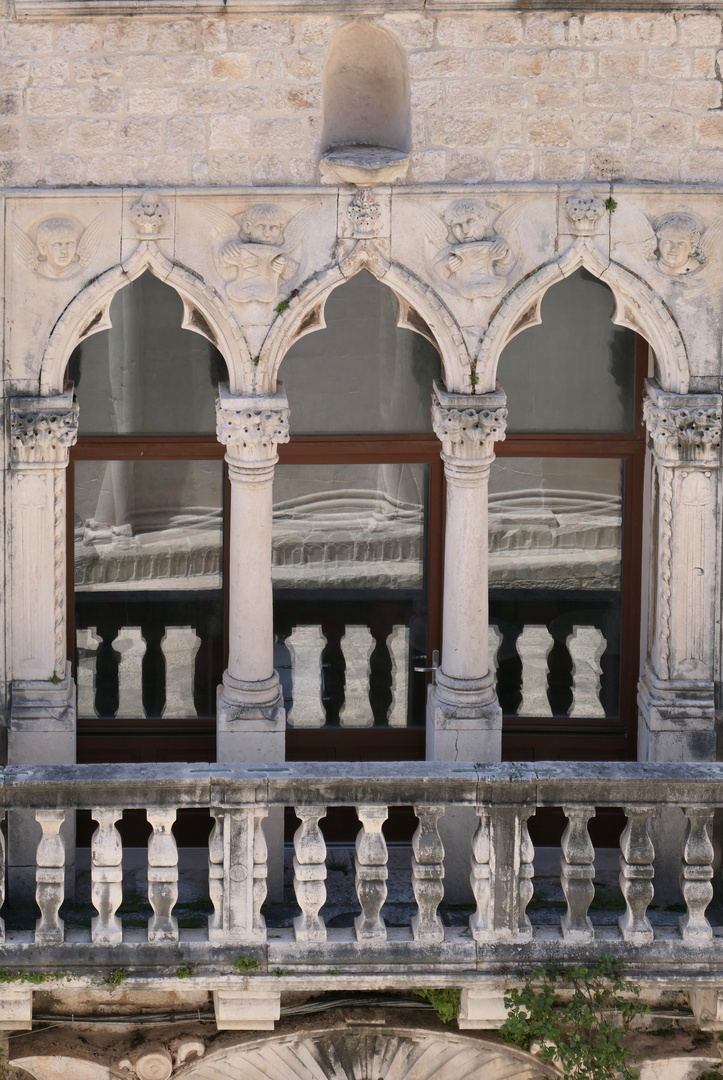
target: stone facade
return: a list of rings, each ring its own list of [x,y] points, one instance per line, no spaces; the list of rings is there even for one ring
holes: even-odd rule
[[[706,912],[717,867],[712,832],[719,805],[721,466],[723,295],[722,15],[685,4],[513,12],[500,3],[349,5],[197,0],[71,0],[0,1],[0,136],[4,239],[4,438],[0,445],[4,586],[0,595],[2,714],[8,769],[3,785],[11,876],[36,896],[42,914],[33,936],[10,937],[9,961],[22,969],[33,946],[52,964],[112,964],[111,945],[133,969],[126,1010],[144,1010],[143,993],[180,994],[170,963],[191,961],[186,1005],[199,1013],[211,1001],[219,1030],[270,1030],[295,991],[375,989],[379,965],[388,990],[437,985],[463,990],[460,1028],[495,1028],[503,1014],[501,975],[488,975],[491,957],[513,960],[596,959],[605,941],[626,961],[666,970],[648,996],[668,1006],[682,995],[702,1029],[720,1029],[723,962]],[[398,300],[399,324],[436,343],[443,374],[430,403],[447,485],[442,652],[427,705],[427,769],[404,788],[419,823],[410,851],[415,914],[389,937],[380,913],[387,894],[387,849],[381,830],[390,804],[403,798],[402,769],[329,772],[283,766],[285,717],[271,614],[272,492],[279,447],[290,439],[283,362],[293,343],[323,326],[327,297],[363,269],[388,286]],[[217,399],[217,429],[230,481],[228,662],[217,695],[218,772],[204,782],[171,772],[150,796],[152,773],[74,772],[76,693],[67,650],[66,472],[79,421],[67,364],[77,344],[111,325],[110,305],[119,291],[148,271],[176,290],[183,302],[183,326],[212,342],[229,371]],[[647,442],[638,764],[594,775],[504,772],[488,613],[488,486],[497,443],[504,441],[508,407],[496,370],[505,344],[539,322],[545,292],[582,268],[611,288],[615,321],[650,344],[644,408]],[[169,1038],[144,1054],[110,1040],[96,1054],[28,1038],[14,1049],[14,1064],[42,1080],[56,1080],[84,1060],[84,1074],[159,1080],[245,1069],[314,1078],[334,1055],[339,1080],[356,1066],[442,1054],[435,1076],[538,1077],[538,1060],[480,1043],[401,1028],[341,1043],[336,1030],[209,1048],[190,1022],[182,1044]],[[208,856],[208,938],[180,938],[173,907],[178,897],[178,854],[170,827],[182,802],[214,816]],[[565,808],[561,886],[568,908],[550,948],[529,922],[534,852],[527,822],[539,805]],[[361,911],[352,931],[329,929],[320,913],[326,897],[326,848],[320,825],[328,802],[354,806],[361,824],[354,868]],[[625,808],[620,881],[626,910],[606,938],[588,920],[595,856],[586,828],[598,804]],[[152,914],[141,946],[118,919],[123,876],[118,820],[127,806],[145,809],[152,832],[145,871]],[[76,956],[59,915],[74,852],[71,809],[91,807],[98,826],[90,851],[94,921]],[[300,913],[277,937],[267,933],[260,905],[281,883],[283,807],[297,810],[293,884]],[[680,879],[687,913],[672,937],[649,923],[655,853],[659,897]],[[449,933],[436,913],[446,889],[466,888],[471,861],[475,911],[466,929]],[[0,994],[0,1030],[26,1030],[32,1019],[32,992],[15,988]],[[232,965],[232,949],[249,948],[263,969],[257,980],[215,974],[211,945]],[[313,678],[294,703],[293,727],[320,726]],[[289,637],[290,668],[321,649],[320,632]],[[350,101],[364,91],[378,138],[365,137]],[[613,529],[608,518],[598,531],[577,520],[581,548]],[[594,674],[601,649],[592,635],[577,650]],[[107,991],[85,973],[93,1010],[107,1007]],[[394,711],[407,679],[402,658],[394,671]],[[53,982],[52,1007],[72,1012],[73,1001]],[[345,83],[352,54],[368,83]],[[348,635],[366,664],[371,637]],[[290,776],[275,787],[268,763]],[[671,1061],[671,1080],[694,1075]],[[409,656],[394,627],[395,657]]]

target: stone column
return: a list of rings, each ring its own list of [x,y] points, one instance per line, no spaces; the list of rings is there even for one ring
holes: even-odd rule
[[[76,757],[76,722],[75,687],[67,657],[66,624],[66,496],[65,471],[78,430],[78,407],[73,398],[72,385],[66,384],[65,393],[52,397],[10,399],[10,513],[9,558],[11,703],[8,736],[8,765],[73,764]],[[38,831],[29,811],[8,813],[9,897],[14,904],[32,896],[35,890],[35,851]],[[66,844],[68,876],[72,870],[74,844]],[[73,824],[63,825],[65,838],[71,840]]]
[[[218,439],[227,446],[226,456],[231,487],[228,600],[229,608],[229,659],[217,697],[217,761],[271,763],[285,760],[285,713],[278,674],[273,668],[272,551],[272,491],[277,444],[289,441],[289,410],[286,395],[280,384],[276,395],[232,396],[225,384],[220,387],[216,405]],[[271,808],[264,825],[268,848],[268,895],[273,900],[281,899],[283,888],[283,808]]]
[[[442,442],[447,489],[444,578],[442,659],[429,695],[427,731],[427,758],[433,760],[499,761],[501,756],[501,713],[496,696],[493,673],[488,666],[488,482],[495,441],[504,439],[507,413],[505,393],[500,390],[482,395],[449,394],[436,382],[432,402],[432,415],[435,432]]]
[[[10,543],[11,637],[10,641],[12,689],[10,726],[8,734],[8,758],[10,764],[74,763],[75,759],[75,690],[67,657],[66,628],[66,526],[65,471],[69,458],[69,448],[77,441],[78,407],[71,388],[53,398],[15,398],[10,401],[11,456],[10,473],[11,536]]]
[[[721,396],[716,394],[679,395],[663,392],[654,380],[647,381],[644,411],[651,451],[648,476],[650,512],[648,603],[647,633],[643,641],[643,663],[638,695],[639,713],[638,758],[643,761],[715,761],[717,739],[714,695],[716,659],[716,604],[720,541],[717,530],[721,444]],[[682,809],[670,808],[656,811],[650,826],[655,849],[655,903],[672,904],[682,899],[677,883],[686,822]]]
[[[494,673],[488,668],[488,483],[495,441],[504,439],[507,413],[505,394],[500,390],[482,395],[450,394],[436,382],[432,399],[432,416],[435,432],[442,442],[447,488],[444,574],[442,659],[429,694],[427,714],[427,760],[500,761],[502,713],[496,697]],[[476,823],[472,808],[448,808],[438,825],[445,851],[445,897],[448,902],[468,902],[473,898],[469,882],[469,854]]]
[[[714,695],[716,635],[716,596],[720,543],[717,535],[718,491],[721,448],[721,395],[709,394],[678,395],[663,392],[654,380],[647,381],[644,413],[652,455],[650,475],[650,553],[647,642],[643,644],[645,657],[639,689],[639,759],[655,761],[716,761],[716,733]]]
[[[231,508],[228,597],[229,609],[229,660],[218,694],[218,761],[267,762],[284,760],[285,716],[278,674],[273,668],[272,563],[272,490],[277,443],[289,441],[289,411],[286,395],[281,387],[276,395],[232,397],[226,386],[221,386],[217,402],[217,431],[219,440],[227,446],[226,457],[231,485]]]

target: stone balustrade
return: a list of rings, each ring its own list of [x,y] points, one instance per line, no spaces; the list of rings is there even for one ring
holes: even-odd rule
[[[31,811],[38,825],[36,900],[40,911],[35,930],[7,929],[2,962],[13,969],[69,970],[91,983],[112,968],[126,967],[135,980],[168,978],[179,964],[188,964],[218,992],[239,978],[232,965],[239,955],[249,962],[247,982],[275,975],[277,991],[292,989],[300,978],[322,989],[335,985],[366,987],[373,972],[388,986],[457,985],[471,991],[481,981],[519,974],[521,965],[547,961],[590,961],[606,952],[691,991],[702,973],[723,980],[723,932],[706,913],[713,898],[715,811],[723,808],[723,764],[552,763],[479,765],[458,763],[279,764],[275,765],[89,765],[0,769],[0,800],[7,815]],[[213,910],[204,929],[180,929],[173,913],[178,897],[178,850],[173,829],[179,809],[209,808],[214,824],[209,838],[208,897]],[[360,825],[356,840],[355,886],[360,912],[348,928],[326,925],[327,849],[321,825],[329,807],[354,806]],[[266,897],[267,849],[263,823],[271,807],[293,807],[300,824],[294,837],[293,886],[299,913],[284,925],[267,928],[262,908]],[[539,808],[560,807],[568,822],[561,840],[559,885],[566,901],[541,924],[532,926],[527,908],[534,894],[534,850],[527,825]],[[656,889],[655,854],[648,823],[659,808],[676,809],[688,819],[680,857],[680,882],[686,912],[662,923],[648,912]],[[624,908],[615,921],[590,920],[597,861],[588,826],[600,808],[622,808],[626,821],[620,841],[620,890]],[[118,912],[123,892],[123,849],[117,826],[124,809],[144,809],[150,828],[147,864],[149,919],[147,929],[124,926]],[[97,826],[91,841],[91,899],[96,913],[89,928],[64,925],[66,833],[76,810],[89,810]],[[410,891],[414,899],[407,925],[389,925],[384,916],[390,859],[383,828],[391,808],[412,807],[418,823],[411,844]],[[471,891],[469,912],[454,920],[442,919],[446,857],[439,824],[451,808],[466,808],[469,829],[458,828],[458,849],[468,843]]]

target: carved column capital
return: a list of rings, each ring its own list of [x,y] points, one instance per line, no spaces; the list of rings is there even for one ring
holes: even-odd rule
[[[654,380],[647,380],[644,404],[644,417],[654,454],[658,463],[665,466],[688,465],[698,465],[710,468],[720,465],[721,442],[722,397],[717,394],[695,394],[681,395],[663,392]]]
[[[507,414],[505,393],[499,389],[494,392],[481,395],[457,394],[449,393],[436,381],[432,397],[432,421],[435,432],[443,446],[442,457],[448,465],[465,467],[476,466],[488,466],[494,458],[494,443],[505,438]]]
[[[259,473],[272,469],[278,458],[276,446],[289,441],[289,407],[285,392],[280,384],[276,394],[235,396],[230,393],[227,384],[221,384],[216,402],[217,438],[227,447],[226,460],[230,464],[232,480],[235,471]]]
[[[79,412],[77,402],[73,399],[72,384],[63,394],[51,397],[19,397],[10,399],[11,459],[13,467],[40,466],[67,466],[70,448],[77,441]]]

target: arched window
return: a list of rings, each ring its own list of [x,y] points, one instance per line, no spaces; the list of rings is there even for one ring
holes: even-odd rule
[[[215,694],[223,672],[225,652],[223,505],[225,500],[223,449],[216,440],[214,399],[218,382],[227,377],[223,357],[205,338],[181,328],[184,305],[174,290],[147,272],[116,295],[109,310],[113,328],[86,339],[72,354],[67,373],[75,384],[80,410],[78,442],[71,455],[72,543],[74,597],[70,632],[78,690],[78,752],[80,761],[214,759]]]
[[[582,269],[548,291],[541,305],[542,324],[516,336],[502,352],[497,376],[508,397],[508,432],[506,442],[499,444],[490,479],[490,658],[497,671],[497,693],[505,716],[504,753],[507,758],[616,758],[634,755],[640,619],[640,529],[645,442],[641,411],[642,380],[646,374],[647,344],[626,329],[612,324],[614,297],[606,285]]]
[[[442,472],[438,440],[431,430],[430,405],[433,378],[439,378],[440,362],[436,349],[423,336],[398,327],[395,294],[365,271],[331,293],[325,308],[326,330],[305,337],[290,349],[279,372],[290,401],[291,442],[281,449],[274,484],[274,539],[273,570],[277,667],[282,677],[288,718],[287,757],[292,758],[424,758],[426,675],[421,671],[439,640],[442,497]]]

